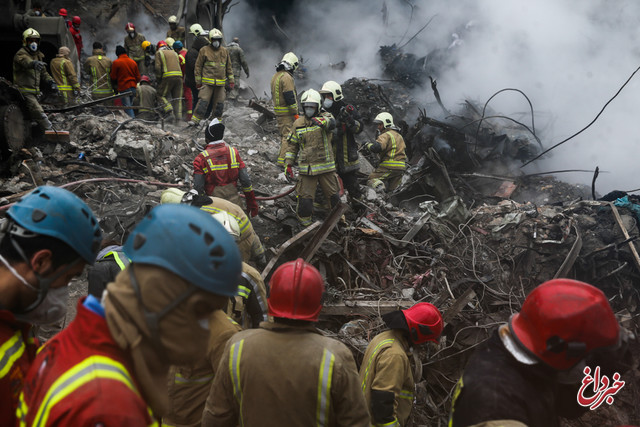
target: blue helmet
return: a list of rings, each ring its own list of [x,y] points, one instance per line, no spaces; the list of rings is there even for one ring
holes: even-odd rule
[[[241,257],[237,246],[233,238],[220,223],[209,214],[195,207],[177,204],[157,205],[136,227],[129,236],[123,248],[126,256],[134,263],[148,264],[165,268],[205,291],[224,296],[235,296],[242,269]]]
[[[179,51],[183,48],[183,44],[180,40],[174,42],[172,47],[175,51]]]
[[[61,188],[50,186],[40,186],[25,196],[8,210],[7,215],[19,226],[33,233],[59,239],[68,245],[89,264],[93,264],[99,249],[102,239],[102,233],[97,220],[89,206],[72,192]]]

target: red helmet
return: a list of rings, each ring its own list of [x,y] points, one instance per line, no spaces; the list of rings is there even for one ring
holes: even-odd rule
[[[415,344],[421,344],[428,341],[437,342],[443,330],[443,319],[441,313],[433,304],[424,302],[416,304],[410,308],[402,311],[406,320],[412,342]]]
[[[142,75],[140,81],[143,82],[151,83],[151,82],[150,78],[146,75]]]
[[[160,40],[157,44],[156,49],[160,49],[162,47],[166,47],[168,46],[166,42],[164,40]]]
[[[81,23],[81,18],[78,16],[74,16],[72,19],[72,24],[76,25],[80,25]]]
[[[66,17],[68,14],[67,10],[64,8],[60,8],[58,12],[59,16]]]
[[[133,23],[129,22],[128,22],[125,27],[125,31],[129,32],[131,31],[135,31],[135,25]]]
[[[324,280],[317,269],[300,258],[296,260],[285,263],[276,269],[270,281],[270,294],[268,300],[268,312],[270,316],[282,318],[302,320],[316,322],[322,307],[322,297],[324,290]]]
[[[540,285],[527,296],[520,311],[510,318],[510,329],[516,340],[543,362],[557,370],[567,370],[575,365],[594,349],[613,346],[618,343],[620,328],[608,300],[602,291],[595,287],[583,282],[567,279],[554,279]]]

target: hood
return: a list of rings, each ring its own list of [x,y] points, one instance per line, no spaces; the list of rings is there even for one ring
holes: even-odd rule
[[[192,48],[196,50],[200,50],[203,47],[209,44],[209,41],[205,38],[201,36],[198,36],[194,41]]]

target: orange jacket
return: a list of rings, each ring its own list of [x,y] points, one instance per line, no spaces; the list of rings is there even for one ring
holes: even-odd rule
[[[110,74],[110,79],[117,82],[117,91],[122,92],[130,88],[135,88],[140,79],[140,73],[136,62],[129,58],[127,54],[121,54],[117,59],[113,61]]]

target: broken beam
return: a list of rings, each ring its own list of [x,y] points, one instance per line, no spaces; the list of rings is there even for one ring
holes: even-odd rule
[[[307,227],[292,237],[280,246],[276,254],[269,262],[261,274],[263,280],[267,278],[273,268],[281,255],[291,246],[300,240],[304,238],[309,235],[312,231],[316,230],[322,223],[318,221]]]
[[[385,314],[394,311],[408,308],[414,305],[415,301],[402,300],[396,301],[366,301],[346,301],[338,303],[334,303],[323,305],[320,315],[323,316],[338,316],[361,315],[374,315]]]
[[[627,239],[631,239],[623,223],[616,206],[611,202],[608,204],[611,208],[614,216],[626,240]],[[633,242],[634,241],[629,241],[628,244],[631,251],[633,255],[635,264],[640,272],[640,257]]]
[[[266,116],[271,119],[275,119],[276,117],[274,113],[262,105],[252,99],[249,102],[248,107],[249,107],[265,115]]]
[[[334,228],[343,215],[347,208],[347,204],[342,202],[334,207],[327,218],[322,224],[322,226],[318,229],[300,255],[300,258],[304,259],[307,262],[311,262],[310,261],[329,234]]]

